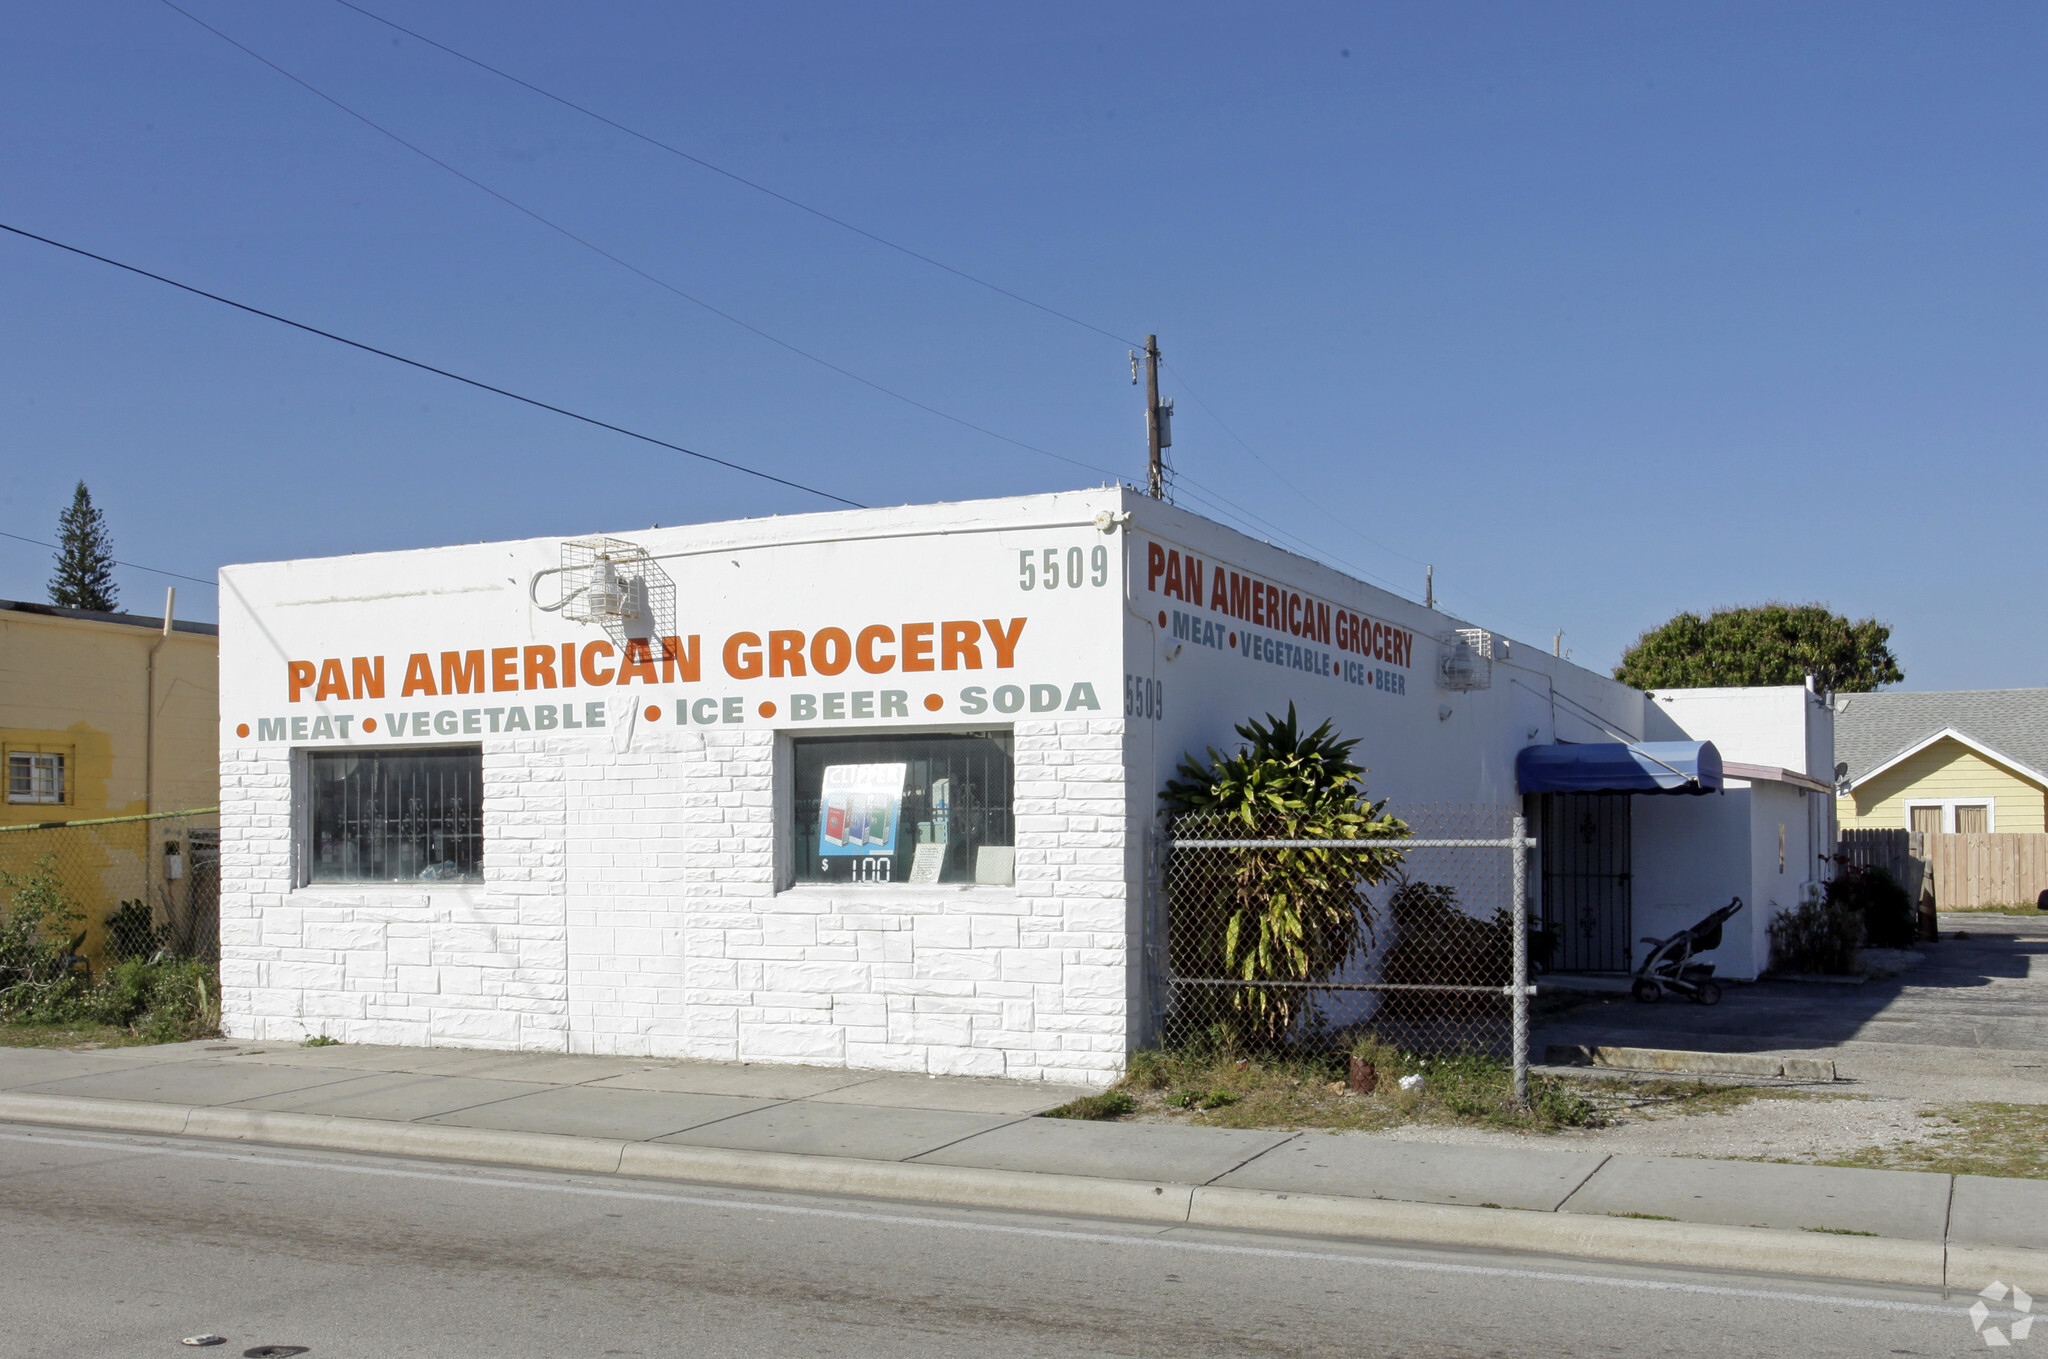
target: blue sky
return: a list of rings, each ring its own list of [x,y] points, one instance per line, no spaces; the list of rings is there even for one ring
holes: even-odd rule
[[[1673,611],[1782,598],[1890,621],[1911,689],[2048,683],[2037,542],[2044,415],[2045,10],[2017,5],[704,6],[361,0],[374,11],[761,183],[1124,338],[1161,335],[1180,470],[1256,530],[1417,597],[1429,562],[1447,607],[1600,668]],[[1122,343],[962,281],[562,109],[327,0],[179,0],[196,15],[497,191],[793,347],[1077,467],[933,416],[790,352],[574,244],[354,120],[155,0],[13,8],[0,51],[0,220],[695,448],[874,504],[969,498],[1142,478],[1143,419]],[[0,247],[0,531],[47,539],[76,478],[92,485],[124,560],[205,577],[221,563],[808,511],[828,503],[449,384],[12,237]],[[0,538],[0,597],[42,599],[49,553]],[[123,605],[154,612],[166,579],[124,569]],[[212,590],[179,581],[182,615],[212,617]]]

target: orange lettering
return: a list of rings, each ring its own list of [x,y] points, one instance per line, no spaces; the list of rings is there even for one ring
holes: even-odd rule
[[[724,646],[723,653],[724,668],[730,676],[740,679],[758,678],[762,672],[762,656],[760,650],[760,638],[752,632],[739,632],[730,636]]]
[[[811,665],[817,673],[824,676],[835,676],[843,672],[851,661],[852,643],[847,633],[839,628],[824,628],[814,635],[810,649]]]
[[[1027,620],[1023,618],[1012,618],[1007,633],[997,619],[983,619],[988,638],[995,653],[996,668],[1013,668],[1015,649]]]
[[[322,662],[318,687],[315,695],[316,701],[326,700],[330,695],[336,698],[345,699],[349,698],[347,686],[339,659],[327,659]]]
[[[409,658],[406,676],[401,691],[401,697],[410,696],[417,692],[435,696],[437,692],[435,687],[430,659],[426,653],[413,653]]]
[[[367,698],[380,699],[384,697],[385,687],[385,659],[381,655],[373,658],[357,657],[351,660],[352,698],[359,700]]]
[[[1159,578],[1167,569],[1167,554],[1164,548],[1156,542],[1147,542],[1148,590],[1157,590]]]
[[[524,648],[524,666],[525,670],[524,689],[542,688],[551,689],[557,687],[555,672],[555,652],[551,646],[541,645],[531,645]]]
[[[517,670],[519,651],[517,647],[493,648],[490,653],[492,691],[511,691],[519,688]]]
[[[483,692],[483,651],[479,649],[465,653],[450,651],[441,652],[441,693],[445,695],[458,693]]]
[[[649,684],[656,683],[656,679],[650,645],[647,639],[641,638],[627,639],[623,660],[615,683],[622,686],[636,679]]]
[[[983,668],[978,644],[982,631],[980,625],[970,620],[945,622],[941,626],[942,642],[941,646],[942,668],[949,671],[958,668],[977,669]]]
[[[863,629],[858,636],[855,648],[856,659],[861,669],[868,673],[885,673],[893,667],[895,658],[891,656],[877,657],[872,650],[875,643],[891,643],[896,639],[893,630],[884,625],[872,625]]]
[[[701,674],[699,651],[699,636],[692,634],[688,639],[687,650],[679,637],[667,636],[662,638],[662,678],[664,683],[674,682],[679,671],[683,682],[699,682]]]
[[[615,649],[609,641],[597,640],[586,644],[582,649],[581,672],[584,681],[597,687],[610,683],[613,678],[613,671],[609,669],[599,672],[593,662],[597,660],[607,659],[615,654]]]
[[[300,695],[304,688],[313,686],[315,679],[315,668],[311,662],[301,661],[290,661],[288,665],[288,677],[289,701],[295,703],[300,701]]]
[[[902,624],[902,647],[901,666],[904,671],[932,671],[935,667],[931,655],[933,644],[934,625],[929,623]]]
[[[798,630],[771,630],[768,636],[768,673],[770,677],[782,677],[785,673],[802,678],[807,673],[803,657],[804,633]]]

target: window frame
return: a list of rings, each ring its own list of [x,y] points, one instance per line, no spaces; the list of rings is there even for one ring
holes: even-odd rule
[[[74,747],[27,742],[9,742],[4,745],[7,790],[6,805],[26,807],[75,806],[75,762]],[[16,797],[13,788],[13,768],[15,756],[55,759],[57,772],[58,794],[54,799],[30,796]]]
[[[386,891],[413,893],[422,891],[477,890],[487,886],[488,872],[485,863],[489,841],[482,828],[489,797],[489,784],[481,765],[483,746],[474,742],[442,742],[418,745],[396,745],[365,750],[353,747],[302,747],[291,750],[292,820],[292,884],[295,891],[348,893]],[[476,879],[424,879],[408,880],[368,879],[357,881],[314,881],[312,875],[315,840],[314,813],[313,756],[347,754],[370,758],[417,756],[439,753],[474,753],[480,761],[477,810],[480,846]]]
[[[1911,832],[1913,810],[1921,808],[1940,809],[1942,829],[1939,833],[1957,834],[1957,809],[1963,807],[1983,807],[1986,813],[1986,833],[1996,833],[1996,797],[1963,797],[1942,799],[1908,799],[1903,802],[1905,827]]]
[[[894,725],[875,727],[777,730],[773,765],[774,863],[774,891],[885,893],[898,898],[915,893],[940,892],[949,896],[965,893],[1015,894],[1015,869],[1010,884],[984,884],[958,881],[914,885],[906,879],[875,883],[798,880],[795,871],[797,790],[796,781],[796,754],[799,743],[826,740],[884,742],[907,738],[1001,736],[1008,739],[1012,849],[1018,837],[1015,825],[1017,746],[1015,724],[998,722],[969,725],[923,726]]]

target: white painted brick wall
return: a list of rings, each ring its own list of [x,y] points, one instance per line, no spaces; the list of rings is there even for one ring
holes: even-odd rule
[[[283,1042],[322,1032],[347,1041],[711,1058],[1105,1083],[1121,1070],[1137,996],[1134,826],[1146,816],[1130,799],[1123,719],[1026,721],[1016,724],[1016,887],[803,887],[777,892],[773,733],[643,726],[617,741],[486,740],[484,884],[292,888],[290,761],[250,748],[222,752],[222,932],[224,1024],[234,1037]]]

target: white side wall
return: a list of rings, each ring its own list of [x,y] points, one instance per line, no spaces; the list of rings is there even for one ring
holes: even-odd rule
[[[224,1011],[233,1037],[287,1042],[320,1032],[347,1041],[815,1063],[908,1071],[1104,1082],[1120,1069],[1127,1044],[1124,721],[1112,719],[1019,722],[1016,732],[1017,881],[1015,887],[775,888],[774,733],[643,730],[628,749],[531,741],[486,742],[486,884],[291,888],[289,759],[249,748],[232,752],[223,776],[223,853],[239,868],[222,885]]]
[[[1692,924],[1733,896],[1742,896],[1746,911],[1728,924],[1722,948],[1711,957],[1721,976],[1753,980],[1769,963],[1768,925],[1779,912],[1795,908],[1823,878],[1821,857],[1832,847],[1827,798],[1784,783],[1729,779],[1725,792],[1697,797],[1638,797],[1635,806],[1635,935],[1663,937]],[[1779,767],[1828,782],[1833,764],[1833,714],[1817,696],[1800,686],[1659,691],[1649,706],[1650,740],[1711,740],[1726,761]],[[1780,826],[1784,834],[1783,864],[1780,860]],[[1647,946],[1635,945],[1638,962]]]

